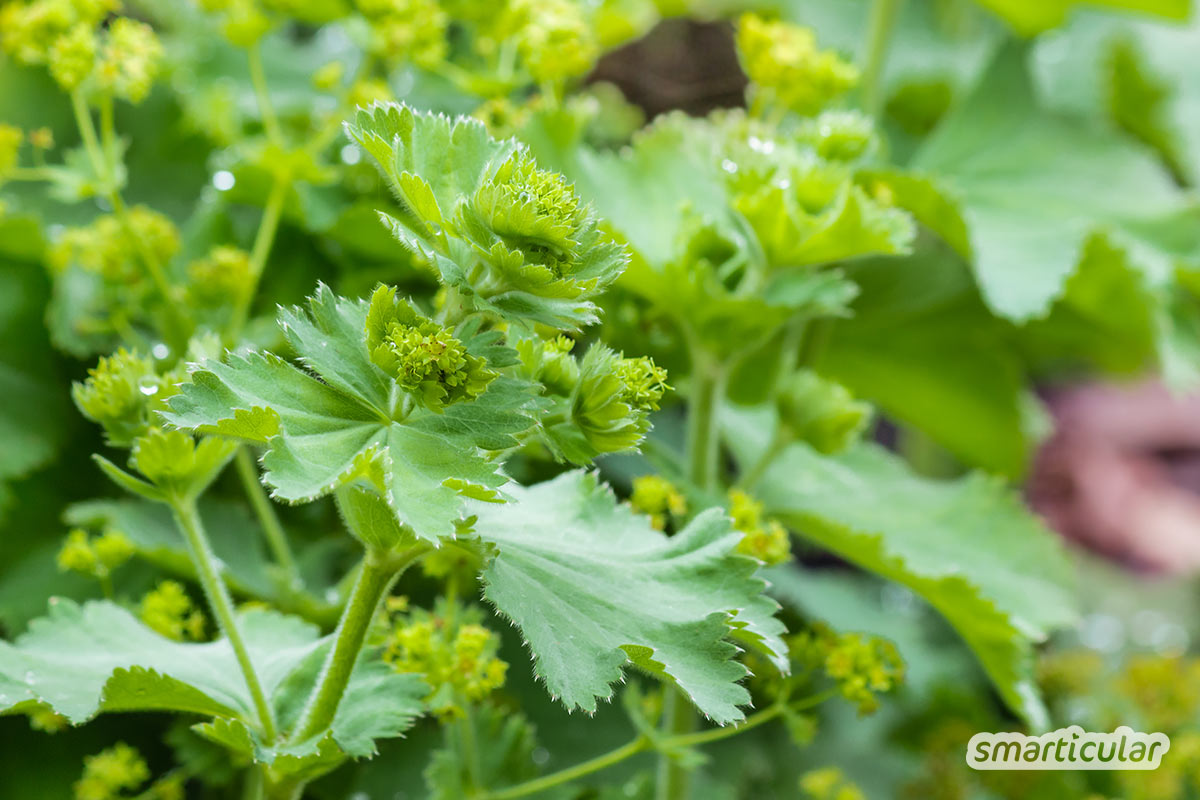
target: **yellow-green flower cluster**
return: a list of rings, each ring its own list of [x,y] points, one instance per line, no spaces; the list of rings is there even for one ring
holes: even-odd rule
[[[95,64],[97,44],[93,26],[87,23],[78,23],[65,34],[56,39],[50,51],[49,68],[51,75],[61,88],[69,92],[74,90],[84,82],[92,72]]]
[[[826,767],[808,771],[801,776],[799,786],[805,797],[811,800],[866,800],[863,792],[836,767]]]
[[[84,758],[84,774],[73,786],[75,800],[117,800],[124,791],[137,789],[150,777],[149,769],[138,751],[123,741],[98,753]]]
[[[420,314],[407,302],[396,298],[394,289],[380,286],[372,297],[366,325],[366,342],[371,361],[396,380],[398,384],[431,410],[439,411],[456,402],[474,399],[484,392],[497,373],[487,367],[485,359],[469,354],[463,342],[456,338],[453,331]]]
[[[579,238],[588,219],[588,210],[562,174],[538,168],[534,159],[524,150],[503,163],[491,179],[480,188],[472,201],[472,210],[483,224],[499,237],[512,252],[513,269],[506,277],[522,283],[543,284],[570,277],[581,267]]]
[[[665,369],[655,364],[650,357],[621,358],[614,366],[614,373],[623,386],[622,401],[633,407],[648,411],[656,411],[663,396],[670,387],[666,384],[667,374]]]
[[[679,518],[686,514],[687,506],[685,497],[671,482],[659,475],[643,475],[633,480],[630,504],[634,510],[649,515],[653,526],[659,530],[665,529],[667,521],[672,518]]]
[[[730,507],[729,512],[733,520],[733,527],[744,534],[737,548],[738,552],[755,558],[767,564],[777,564],[789,560],[791,556],[790,538],[785,527],[775,519],[769,519],[765,516],[763,504],[741,490],[735,489],[729,492]]]
[[[1123,695],[1131,699],[1144,718],[1146,729],[1172,731],[1195,719],[1200,710],[1200,658],[1164,655],[1138,655],[1129,659],[1117,679],[1115,688]]]
[[[425,67],[435,66],[445,58],[447,50],[446,33],[450,18],[437,0],[356,0],[356,5],[370,25],[372,36],[372,49],[387,58],[408,60]]]
[[[131,284],[141,279],[143,270],[136,256],[139,247],[144,247],[159,264],[167,263],[180,247],[179,231],[168,217],[144,206],[133,206],[127,213],[129,228],[128,232],[115,215],[109,214],[99,216],[86,226],[67,229],[50,250],[48,262],[54,271],[61,272],[73,263],[116,284]]]
[[[107,441],[114,446],[128,447],[155,424],[157,412],[166,409],[166,400],[178,391],[178,382],[183,377],[177,373],[159,375],[152,359],[122,348],[111,356],[101,357],[84,382],[73,384],[72,396],[82,415],[104,427]]]
[[[0,47],[18,62],[26,65],[45,64],[51,60],[54,48],[59,39],[78,26],[91,32],[105,16],[119,7],[117,0],[27,0],[23,3],[18,0],[0,6]]]
[[[659,408],[659,402],[669,387],[666,383],[666,371],[654,363],[649,357],[625,358],[603,345],[597,344],[589,348],[579,364],[579,378],[572,396],[571,417],[589,443],[598,453],[618,452],[636,447],[642,440],[649,427],[648,413]]]
[[[135,547],[125,534],[115,529],[109,529],[94,538],[84,530],[79,528],[70,530],[57,555],[57,563],[60,570],[75,572],[104,580],[116,569],[128,561],[135,554]]]
[[[539,84],[559,82],[585,74],[593,67],[599,55],[599,45],[592,26],[584,16],[582,4],[568,0],[513,0],[512,11],[520,21],[517,36],[518,49],[524,65],[532,79]]]
[[[385,658],[398,672],[420,674],[432,689],[427,701],[436,714],[454,715],[464,702],[479,702],[504,684],[508,665],[497,657],[499,637],[477,622],[481,617],[477,608],[443,607],[433,614],[419,609],[409,617],[398,619],[388,641]]]
[[[738,21],[737,46],[742,66],[751,82],[752,109],[777,105],[805,116],[814,115],[857,84],[859,75],[854,65],[842,59],[834,52],[819,50],[814,33],[810,29],[778,21],[769,21],[755,14],[746,14]]]
[[[50,706],[42,704],[29,712],[29,724],[32,729],[49,734],[55,734],[69,727],[70,723],[68,718],[55,712]]]
[[[204,307],[209,307],[235,303],[248,290],[251,276],[250,256],[247,252],[237,247],[223,245],[215,247],[203,258],[192,262],[188,267],[188,296],[195,304]]]
[[[141,102],[148,93],[159,71],[163,53],[162,45],[152,28],[142,22],[121,16],[109,26],[104,45],[95,70],[97,85],[103,90],[112,92],[116,96],[136,104]]]
[[[146,625],[167,638],[179,641],[199,641],[204,639],[206,622],[204,614],[194,603],[181,584],[173,580],[163,580],[142,598],[139,609],[139,616]]]
[[[860,714],[869,714],[877,710],[879,703],[877,695],[897,687],[904,680],[904,665],[893,643],[882,638],[856,633],[839,633],[818,622],[809,630],[792,637],[790,644],[793,657],[808,671],[819,670],[836,683],[840,694],[847,700],[856,705]]]

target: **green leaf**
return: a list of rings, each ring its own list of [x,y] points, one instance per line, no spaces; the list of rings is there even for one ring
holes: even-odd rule
[[[562,329],[578,329],[599,320],[590,298],[613,281],[625,266],[625,251],[600,231],[595,216],[560,175],[539,169],[528,149],[512,139],[494,140],[479,120],[422,113],[398,104],[378,104],[359,112],[347,128],[348,134],[373,156],[405,209],[400,216],[380,215],[400,242],[437,270],[443,282],[457,290],[462,301],[473,309],[496,313],[515,322],[537,322]]]
[[[1180,205],[1180,195],[1161,166],[1111,132],[1056,116],[1039,109],[1027,76],[1024,51],[1012,47],[1000,54],[974,93],[943,121],[914,159],[913,167],[939,174],[939,181],[958,194],[969,232],[975,270],[986,302],[998,314],[1020,321],[1044,314],[1076,267],[1088,237],[1099,228],[1124,225],[1164,214]]]
[[[813,365],[820,374],[838,380],[859,397],[872,401],[893,418],[919,429],[968,464],[1015,477],[1024,473],[1032,452],[1024,414],[1026,376],[1008,326],[995,319],[981,301],[966,264],[943,248],[921,253],[909,259],[866,260],[847,268],[848,277],[861,287],[861,294],[852,307],[853,315],[833,323],[827,347]]]
[[[1061,375],[1073,369],[1090,368],[1118,374],[1136,375],[1158,360],[1159,334],[1157,319],[1160,303],[1155,293],[1149,289],[1144,272],[1132,264],[1128,253],[1101,235],[1088,240],[1078,270],[1066,283],[1063,295],[1055,302],[1046,318],[1027,323],[1020,332],[1026,356],[1036,372],[1048,375]]]
[[[400,736],[424,710],[421,700],[428,690],[418,676],[397,673],[371,650],[361,656],[331,727],[306,742],[268,747],[253,726],[254,707],[232,649],[225,639],[199,644],[176,642],[160,636],[111,601],[91,602],[81,606],[64,599],[54,599],[48,617],[37,620],[14,643],[0,642],[0,711],[23,712],[43,703],[78,725],[101,712],[140,711],[170,711],[211,716],[215,720],[195,726],[198,733],[242,755],[272,766],[278,774],[301,773],[314,778],[349,757],[369,757],[375,753],[375,739]],[[318,638],[317,628],[271,611],[255,610],[241,613],[239,620],[251,660],[283,728],[296,724],[333,642],[333,636]]]
[[[738,682],[746,675],[731,637],[764,652],[780,669],[786,669],[786,649],[780,638],[784,628],[773,616],[777,605],[762,593],[766,585],[755,575],[757,563],[734,552],[741,535],[717,509],[705,512],[671,539],[650,527],[648,520],[617,504],[613,494],[590,474],[574,471],[532,488],[513,488],[514,502],[501,506],[474,505],[481,537],[499,550],[483,574],[486,598],[520,627],[536,659],[536,670],[551,694],[569,707],[595,712],[597,698],[609,698],[627,662],[679,686],[703,714],[720,723],[737,721],[751,698]]]
[[[109,602],[90,602],[82,606],[65,599],[52,599],[49,616],[32,622],[28,631],[12,643],[0,642],[0,684],[4,697],[0,709],[21,711],[40,701],[78,725],[107,710],[181,710],[227,717],[253,719],[253,705],[230,644],[224,639],[202,644],[187,644],[169,640],[152,631],[125,610]],[[285,677],[315,646],[318,631],[303,622],[271,612],[255,611],[244,614],[240,620],[252,661],[269,695]]]
[[[463,496],[499,500],[496,490],[507,481],[488,452],[516,444],[514,435],[533,425],[524,408],[533,398],[533,387],[520,381],[498,379],[479,397],[449,406],[443,414],[419,405],[407,411],[401,407],[402,389],[371,360],[364,340],[368,303],[338,298],[322,285],[306,311],[282,310],[280,320],[300,358],[315,374],[308,373],[270,354],[227,355],[225,363],[210,360],[195,367],[165,416],[172,425],[196,431],[266,443],[264,480],[276,498],[293,503],[308,502],[329,494],[340,486],[357,481],[383,492],[399,524],[410,527],[418,537],[433,541],[455,533],[457,523],[465,518]],[[494,332],[479,333],[477,324],[460,328],[469,352],[473,347],[490,356],[509,358]]]
[[[1033,644],[1044,640],[1052,630],[1071,624],[1075,617],[1070,566],[1061,545],[1000,481],[976,473],[950,482],[929,481],[913,475],[900,459],[875,445],[862,444],[834,457],[825,457],[798,443],[785,449],[753,490],[769,512],[788,521],[797,533],[856,565],[909,587],[939,611],[968,643],[1006,703],[1034,728],[1045,728],[1050,723],[1033,675]],[[728,414],[724,422],[729,442],[740,462],[752,464],[770,436],[770,418],[746,413]]]

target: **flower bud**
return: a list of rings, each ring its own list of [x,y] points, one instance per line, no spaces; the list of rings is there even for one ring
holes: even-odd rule
[[[72,396],[82,415],[104,427],[107,441],[114,446],[128,447],[151,426],[155,411],[164,408],[164,400],[175,392],[173,379],[159,377],[152,359],[140,356],[137,352],[121,349],[111,356],[100,358],[96,366],[90,370],[85,381],[72,386]]]
[[[666,371],[647,358],[624,358],[605,346],[597,344],[590,347],[580,363],[580,378],[572,397],[571,417],[590,445],[599,453],[624,451],[638,446],[649,428],[648,413],[658,409],[658,403],[667,388]]]
[[[754,14],[745,14],[739,21],[737,37],[738,52],[744,70],[751,81],[755,104],[763,102],[776,103],[801,115],[810,116],[819,112],[831,102],[855,86],[858,80],[858,69],[832,52],[818,50],[814,33],[810,29],[782,22],[768,21]]]
[[[859,158],[869,150],[875,139],[874,125],[870,118],[857,111],[825,111],[814,119],[806,120],[799,130],[798,139],[811,146],[824,159],[840,161],[852,161]]]
[[[805,442],[822,454],[832,454],[841,451],[856,441],[870,420],[871,405],[857,400],[840,384],[823,379],[810,370],[802,370],[790,376],[782,386],[779,397],[780,419],[794,438]]]
[[[60,571],[69,571],[89,575],[94,575],[98,565],[98,560],[90,542],[87,532],[81,529],[72,529],[68,534],[56,557],[57,564]]]
[[[421,315],[407,302],[396,298],[394,289],[380,286],[372,297],[366,325],[366,343],[372,362],[389,374],[399,385],[427,408],[440,412],[448,405],[478,397],[498,374],[487,367],[486,360],[468,353],[465,344],[454,336],[453,331]]]

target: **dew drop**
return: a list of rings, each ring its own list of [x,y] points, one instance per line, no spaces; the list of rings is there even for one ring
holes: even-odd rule
[[[139,385],[139,391],[146,396],[154,396],[159,390],[158,384],[153,383],[143,383]]]
[[[233,188],[236,182],[235,176],[229,170],[221,170],[214,173],[212,180],[212,185],[219,191],[227,191]]]
[[[153,345],[151,352],[154,357],[159,360],[165,359],[169,356],[170,351],[166,344],[160,342]]]

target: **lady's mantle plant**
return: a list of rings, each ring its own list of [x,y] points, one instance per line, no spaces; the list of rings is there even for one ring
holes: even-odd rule
[[[78,766],[77,799],[347,796],[372,781],[415,794],[409,764],[420,761],[429,795],[440,800],[627,795],[673,800],[699,797],[698,786],[825,798],[858,792],[833,768],[792,775],[792,758],[706,766],[706,745],[742,735],[760,749],[808,746],[824,722],[816,707],[838,697],[867,714],[906,676],[891,642],[820,623],[838,610],[810,599],[826,577],[794,561],[794,536],[920,596],[956,630],[1011,713],[1033,729],[1050,723],[1031,670],[1034,644],[1073,619],[1068,566],[1053,540],[994,475],[931,481],[866,435],[879,411],[897,425],[906,460],[1018,477],[1033,444],[1030,382],[1081,366],[1128,371],[1158,364],[1180,383],[1193,379],[1197,306],[1187,200],[1152,157],[1109,128],[1079,124],[1042,106],[1052,90],[998,25],[974,6],[877,1],[857,57],[782,19],[748,13],[732,24],[747,89],[745,108],[643,120],[612,88],[582,82],[602,53],[651,29],[663,3],[210,0],[121,6],[113,0],[11,0],[0,7],[0,110],[24,122],[0,129],[0,384],[0,509],[17,521],[3,538],[22,567],[0,572],[0,624],[18,631],[33,612],[10,602],[34,581],[65,597],[0,648],[0,708],[49,733],[109,712],[168,711],[171,758],[117,739]],[[1101,114],[1161,151],[1179,178],[1189,170],[1153,99],[1123,83]],[[66,509],[58,569],[10,588],[11,573],[54,560],[32,536],[35,505]],[[94,499],[87,473],[66,461],[69,480],[29,478],[32,471],[103,446],[99,468],[130,496]],[[937,82],[886,69],[888,38],[937,62]],[[1043,13],[983,2],[1023,33],[1058,22],[1056,2]],[[77,377],[69,396],[102,431],[103,445],[70,427],[62,370]],[[832,35],[861,24],[859,3],[829,3]],[[629,760],[632,778],[613,786],[608,768]],[[982,52],[970,71],[942,53]],[[941,41],[958,29],[983,32],[966,43]],[[979,25],[943,24],[946,8]],[[61,364],[55,350],[93,365]]]

